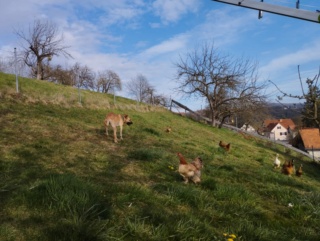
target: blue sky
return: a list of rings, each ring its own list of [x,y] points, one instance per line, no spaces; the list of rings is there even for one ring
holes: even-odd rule
[[[87,65],[95,71],[113,70],[118,74],[124,83],[134,78],[139,74],[143,74],[155,88],[158,94],[162,94],[177,100],[195,110],[205,106],[205,101],[198,99],[184,98],[173,91],[177,85],[174,79],[175,71],[174,64],[180,56],[191,51],[205,42],[212,42],[217,49],[223,54],[228,54],[234,57],[242,57],[249,58],[259,63],[260,80],[264,81],[269,79],[278,84],[281,89],[293,94],[300,94],[300,87],[297,66],[300,65],[302,79],[312,78],[318,73],[320,66],[320,24],[264,12],[263,18],[259,20],[257,11],[229,5],[209,0],[61,0],[16,0],[8,1],[0,0],[0,58],[5,58],[13,53],[14,46],[19,50],[18,38],[14,33],[13,29],[23,29],[27,32],[29,26],[36,19],[48,19],[57,24],[63,34],[66,45],[70,46],[69,51],[74,58],[70,59],[61,58],[53,59],[54,63],[70,66],[77,62],[83,65]],[[300,8],[309,11],[315,11],[320,9],[320,0],[300,0]],[[263,0],[267,3],[295,8],[296,0]],[[270,86],[266,91],[271,94],[270,101],[275,101],[277,93],[274,87]],[[117,94],[128,97],[125,89]],[[285,100],[292,103],[296,100]]]

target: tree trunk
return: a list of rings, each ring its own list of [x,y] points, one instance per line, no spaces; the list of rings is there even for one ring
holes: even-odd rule
[[[216,125],[216,121],[214,113],[214,112],[211,108],[211,119],[212,117],[211,122],[211,124],[214,128]]]
[[[42,78],[42,74],[41,61],[39,60],[37,60],[37,80],[41,80]]]
[[[224,117],[219,124],[218,128],[221,129],[223,125],[225,118],[226,117]]]
[[[230,116],[224,116],[221,121],[218,127],[220,129],[221,129],[226,118]]]

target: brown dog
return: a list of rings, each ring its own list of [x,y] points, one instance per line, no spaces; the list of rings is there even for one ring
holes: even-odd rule
[[[118,142],[117,135],[117,126],[121,127],[120,128],[120,138],[122,141],[122,133],[123,125],[125,124],[129,125],[133,124],[133,123],[128,115],[124,114],[125,115],[110,113],[108,113],[104,121],[104,123],[106,130],[106,135],[108,135],[108,126],[109,124],[112,126],[114,134],[114,142],[116,143]]]

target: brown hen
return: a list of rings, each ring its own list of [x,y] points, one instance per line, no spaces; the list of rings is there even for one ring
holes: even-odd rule
[[[219,144],[220,148],[221,146],[225,151],[229,152],[231,145],[231,143],[227,143],[229,144],[222,142],[224,141],[220,141]]]
[[[290,161],[285,161],[285,162],[282,166],[282,170],[281,172],[286,175],[292,175],[294,172],[294,161],[293,159]]]
[[[187,162],[181,153],[177,153],[178,156],[180,160],[179,166],[178,170],[180,175],[183,177],[184,181],[184,183],[188,183],[190,180],[194,182],[196,184],[201,182],[201,169],[203,168],[203,164],[201,158],[199,157],[196,158],[190,163]]]
[[[296,170],[296,176],[301,177],[303,173],[302,166],[303,166],[301,163],[299,169]]]

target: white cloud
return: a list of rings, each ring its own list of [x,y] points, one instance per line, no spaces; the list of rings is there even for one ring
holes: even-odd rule
[[[153,3],[153,7],[156,15],[160,17],[164,23],[174,22],[178,21],[181,17],[183,15],[189,12],[196,12],[199,6],[200,2],[197,0],[173,0],[175,1],[169,0],[157,0]]]
[[[181,34],[173,37],[149,48],[142,52],[140,55],[142,59],[147,59],[155,57],[159,57],[164,54],[172,53],[176,55],[181,51],[186,49],[188,40],[191,37],[187,34]]]
[[[320,57],[318,53],[320,52],[320,43],[316,40],[313,42],[309,42],[307,46],[303,47],[297,51],[293,51],[287,50],[291,52],[280,56],[276,56],[264,66],[260,67],[260,72],[265,80],[269,79],[278,86],[280,90],[288,94],[297,95],[302,95],[300,80],[301,77],[302,84],[306,91],[306,84],[305,82],[307,78],[314,78],[319,72],[319,67]],[[275,88],[275,86],[271,85],[267,92],[272,93],[273,101],[275,100],[277,95],[281,95],[280,91]],[[292,98],[287,98],[282,102],[293,102],[299,100]],[[299,74],[298,67],[300,65],[300,72]]]
[[[72,22],[69,26],[65,26],[63,34],[64,36],[64,40],[67,46],[71,46],[71,50],[72,49],[81,53],[93,53],[101,51],[102,48],[106,46],[111,50],[114,43],[118,43],[122,41],[121,37],[116,37],[105,32],[100,31],[100,29],[95,25],[89,22],[83,21]]]
[[[172,53],[177,56],[182,53],[189,51],[195,47],[195,46],[207,41],[213,41],[218,46],[225,46],[232,43],[237,42],[238,38],[248,30],[246,29],[252,28],[251,20],[257,16],[252,14],[244,15],[237,13],[231,15],[229,10],[223,9],[225,10],[211,10],[206,16],[204,22],[185,32],[178,33],[170,38],[143,51],[140,55],[146,58],[150,58],[164,54]],[[245,28],[242,26],[248,26]]]
[[[240,11],[235,11],[229,8],[224,8],[217,10],[213,10],[207,13],[205,17],[205,22],[195,28],[194,31],[193,36],[197,36],[197,39],[204,41],[214,41],[216,46],[226,46],[236,42],[249,30],[253,28],[254,24],[254,20],[256,20],[256,16],[254,13],[244,14]]]
[[[315,42],[297,51],[293,51],[289,53],[279,57],[277,57],[273,59],[266,65],[261,68],[261,71],[267,73],[277,72],[282,71],[282,70],[293,66],[295,67],[299,65],[301,65],[314,61],[320,61],[320,54],[319,56],[320,48],[320,44],[317,39]]]
[[[133,21],[144,13],[144,10],[139,6],[131,5],[128,5],[124,6],[118,6],[114,8],[111,8],[105,9],[106,13],[104,17],[103,15],[100,19],[103,24],[108,26],[109,25],[117,24],[117,25],[125,23],[129,23],[129,24],[133,25],[132,23]]]

